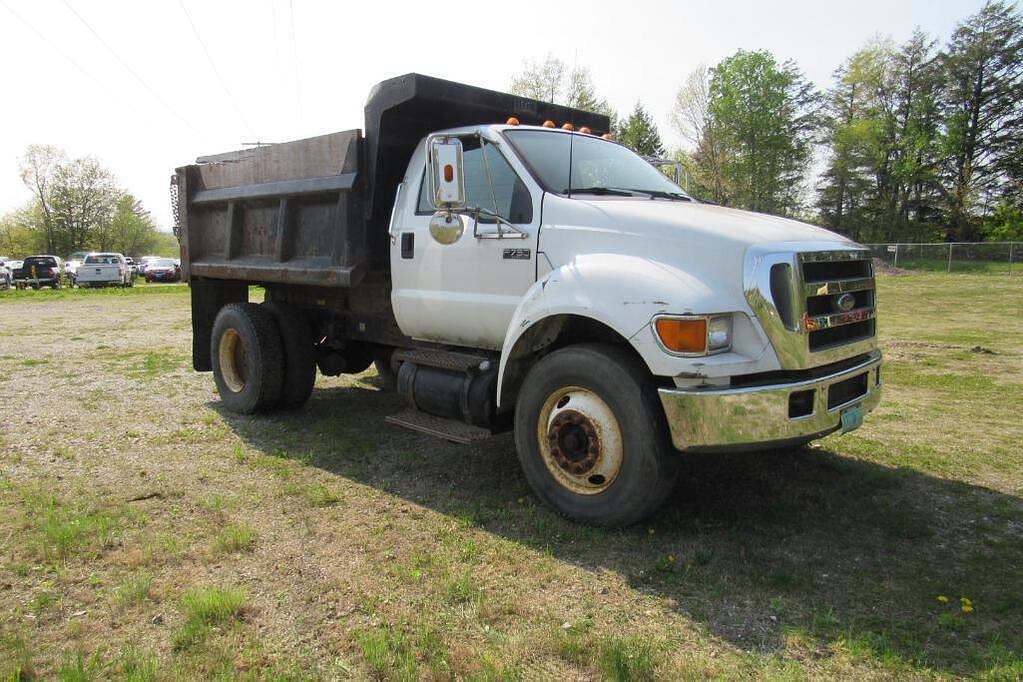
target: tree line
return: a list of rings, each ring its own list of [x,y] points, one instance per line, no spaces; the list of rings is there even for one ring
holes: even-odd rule
[[[767,50],[740,50],[710,67],[697,67],[681,84],[669,119],[684,143],[683,148],[666,151],[653,120],[639,101],[624,119],[596,94],[589,71],[583,67],[569,69],[554,56],[527,63],[510,86],[515,93],[609,115],[616,139],[648,157],[670,156],[683,166],[690,191],[701,199],[724,205],[809,220],[864,242],[1023,240],[1023,17],[1011,2],[992,0],[957,25],[944,45],[919,29],[903,44],[875,37],[836,68],[830,88],[816,89],[793,61],[781,61]]]
[[[31,145],[20,161],[20,176],[34,196],[27,205],[0,218],[0,253],[11,258],[41,252],[64,257],[77,251],[109,251],[135,255],[157,252],[168,255],[177,254],[178,246],[173,235],[159,232],[152,217],[137,198],[119,187],[113,174],[92,157],[72,158],[56,147]]]

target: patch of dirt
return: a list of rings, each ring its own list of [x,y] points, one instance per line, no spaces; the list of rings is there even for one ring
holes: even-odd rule
[[[874,273],[890,276],[901,276],[913,274],[913,271],[895,267],[878,258],[873,258]]]

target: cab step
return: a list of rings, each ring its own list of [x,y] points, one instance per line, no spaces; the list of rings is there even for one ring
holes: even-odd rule
[[[488,439],[494,435],[490,430],[461,422],[434,416],[413,409],[409,409],[397,414],[385,417],[385,421],[391,424],[440,438],[445,440],[462,444],[468,444]]]

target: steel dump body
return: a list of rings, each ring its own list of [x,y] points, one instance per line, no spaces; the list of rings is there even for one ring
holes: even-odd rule
[[[365,232],[360,199],[355,187],[358,176],[358,155],[362,137],[358,129],[303,140],[198,159],[198,164],[178,170],[179,195],[186,198],[186,214],[181,222],[182,271],[185,278],[198,277],[327,286],[351,286],[354,282]]]
[[[504,122],[510,115],[536,125],[548,119],[606,131],[610,122],[605,116],[416,74],[408,74],[379,83],[372,91],[365,107],[365,138],[359,129],[197,159],[196,164],[178,168],[176,178],[183,278],[341,288],[356,286],[369,270],[388,270],[388,222],[395,193],[418,141],[432,132],[460,126]]]

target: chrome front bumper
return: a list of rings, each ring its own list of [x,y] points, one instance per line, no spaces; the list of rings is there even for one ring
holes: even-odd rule
[[[880,365],[881,353],[874,350],[864,362],[835,373],[807,381],[751,387],[682,389],[661,387],[659,394],[666,416],[674,446],[680,450],[709,449],[746,449],[776,445],[825,435],[842,427],[842,413],[858,405],[866,414],[878,405],[881,395]],[[832,386],[848,380],[855,380],[866,374],[866,391],[829,408],[829,395]],[[812,391],[812,411],[802,416],[790,417],[790,395],[804,391]]]

